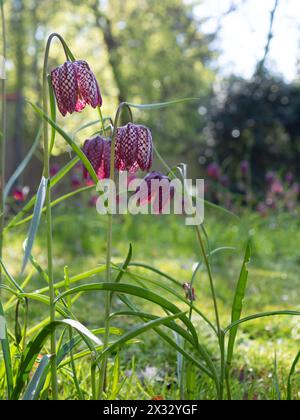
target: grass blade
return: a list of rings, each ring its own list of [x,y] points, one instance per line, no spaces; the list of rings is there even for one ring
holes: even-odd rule
[[[250,261],[251,255],[251,248],[249,241],[246,248],[245,256],[235,293],[234,301],[233,302],[232,309],[231,324],[239,320],[241,316],[247,283],[248,277],[248,269],[247,267]],[[227,354],[226,369],[228,375],[230,369],[233,355],[233,350],[238,328],[238,325],[230,330],[230,334],[228,344]]]
[[[102,345],[102,342],[98,338],[79,322],[74,320],[69,319],[65,319],[60,321],[55,321],[45,326],[31,342],[27,346],[24,352],[24,356],[19,368],[15,387],[14,389],[12,399],[18,399],[26,382],[28,378],[35,361],[38,355],[41,351],[44,345],[50,334],[54,332],[58,327],[63,326],[70,326],[76,330],[85,339],[91,340],[98,345]]]
[[[7,332],[6,320],[1,301],[0,302],[0,338],[3,355],[5,367],[7,386],[8,399],[11,399],[13,391],[14,384],[13,381],[13,372],[11,356],[10,349]]]
[[[300,350],[294,360],[289,373],[287,384],[287,400],[292,400],[292,378],[295,372],[296,368],[297,365],[300,360]]]
[[[267,317],[280,316],[300,316],[300,312],[299,311],[291,310],[280,310],[276,311],[272,311],[254,314],[246,317],[234,322],[226,327],[224,330],[224,335],[232,329],[241,324],[254,320]]]
[[[22,399],[25,400],[37,400],[41,391],[43,388],[45,380],[47,375],[51,357],[49,355],[45,355],[41,360],[37,369],[31,379],[26,390]]]

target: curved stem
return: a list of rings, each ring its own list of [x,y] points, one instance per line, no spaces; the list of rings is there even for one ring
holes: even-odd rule
[[[46,207],[47,244],[48,273],[49,281],[50,313],[50,322],[55,321],[55,294],[53,274],[53,251],[52,228],[51,199],[50,174],[50,157],[49,148],[48,125],[46,121],[44,121],[43,126],[44,159],[44,168],[43,175],[47,180],[46,199],[45,203]],[[51,44],[54,38],[58,38],[62,44],[67,60],[69,57],[69,51],[63,38],[58,33],[52,33],[48,38],[45,51],[43,69],[43,110],[46,115],[48,115],[48,72],[47,74],[49,56]],[[51,361],[51,375],[52,395],[54,400],[58,399],[57,371],[56,366],[56,342],[55,331],[51,335],[51,352],[52,356]]]

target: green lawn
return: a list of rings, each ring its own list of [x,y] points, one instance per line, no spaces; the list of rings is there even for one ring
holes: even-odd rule
[[[298,273],[300,266],[299,244],[300,240],[299,218],[282,214],[269,219],[263,219],[254,214],[246,214],[238,219],[207,207],[205,225],[209,239],[210,250],[222,247],[233,247],[214,254],[211,259],[222,323],[224,327],[230,323],[231,309],[235,287],[243,260],[247,239],[252,238],[252,259],[249,268],[249,282],[242,316],[265,311],[283,309],[300,309],[300,293]],[[298,317],[274,317],[241,324],[237,339],[232,374],[233,397],[239,399],[279,399],[276,383],[278,379],[281,398],[285,398],[285,386],[289,370],[300,346],[300,322]],[[184,226],[184,218],[169,216],[116,217],[114,224],[113,263],[123,262],[127,254],[129,243],[133,246],[133,261],[148,263],[177,279],[181,282],[190,281],[194,267],[201,259],[194,228]],[[71,206],[54,209],[54,227],[55,281],[63,280],[63,266],[68,265],[71,276],[105,263],[106,235],[106,220],[93,209],[87,209],[78,201]],[[162,395],[166,398],[178,398],[175,351],[162,342],[154,332],[146,332],[137,342],[129,344],[120,352],[121,378],[128,376],[120,392],[122,398],[150,398],[156,395]],[[103,327],[103,298],[100,292],[81,296],[72,307],[79,320],[91,329]],[[12,273],[17,276],[21,268],[22,243],[26,235],[26,228],[22,227],[14,230],[6,236],[5,261]],[[207,277],[203,269],[197,274],[195,285],[197,307],[214,322],[214,315]],[[211,399],[214,395],[213,385],[195,371],[195,385],[190,385],[189,398]],[[196,314],[192,319],[200,332],[203,342],[212,352],[216,351],[215,338]],[[44,234],[42,225],[32,254],[43,268],[46,264]],[[142,284],[160,293],[167,294],[149,281],[160,278],[147,270],[131,267],[131,271],[142,276]],[[46,309],[42,304],[31,301],[29,307],[30,328],[42,319]],[[62,398],[72,398],[71,383],[67,368],[61,378],[60,394]],[[26,290],[32,291],[45,286],[45,281],[35,273]],[[137,321],[124,317],[113,321],[113,325],[126,330]],[[295,376],[293,397],[300,399],[300,377]],[[160,316],[160,309],[147,302],[142,309]],[[83,381],[88,364],[86,361],[77,365]],[[112,310],[120,310],[123,304],[116,298]],[[104,274],[91,278],[89,282],[104,281]],[[132,283],[132,278],[126,275],[121,282]],[[10,313],[11,328],[13,328],[13,309]],[[141,307],[141,301],[135,298],[135,303]],[[278,361],[275,370],[275,357]],[[111,370],[114,363],[112,357]]]

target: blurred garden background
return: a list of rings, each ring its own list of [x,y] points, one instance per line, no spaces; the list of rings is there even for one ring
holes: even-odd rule
[[[258,311],[300,308],[299,279],[300,115],[300,5],[298,0],[85,0],[11,0],[5,3],[7,16],[7,62],[6,67],[8,119],[6,157],[6,180],[10,177],[31,148],[42,122],[26,101],[42,104],[42,69],[45,40],[52,31],[63,36],[77,58],[87,60],[97,77],[104,100],[103,116],[113,115],[119,102],[148,103],[195,96],[200,100],[157,111],[134,110],[134,120],[151,127],[154,142],[170,167],[180,162],[187,163],[189,178],[205,178],[205,199],[216,206],[206,205],[205,224],[211,249],[228,248],[211,258],[222,320],[227,323],[247,240],[252,239],[252,259],[249,269],[249,285],[243,315]],[[277,399],[282,397],[289,368],[300,347],[300,325],[298,319],[275,318],[258,321],[240,328],[233,374],[233,394],[238,399]],[[147,262],[183,282],[189,280],[199,259],[194,232],[184,226],[183,220],[174,216],[120,216],[115,219],[113,261],[123,261],[127,254],[129,241],[133,247],[133,260]],[[54,208],[55,279],[63,280],[63,267],[68,264],[72,275],[103,263],[105,259],[106,221],[95,211],[95,197],[92,191],[86,191]],[[135,354],[137,378],[142,384],[122,397],[149,398],[159,394],[172,398],[178,397],[174,386],[176,353],[171,350],[169,359],[153,331],[133,346],[123,362],[123,370],[133,369],[131,355]],[[14,183],[7,201],[6,218],[17,213],[36,191],[42,172],[42,145],[36,148],[30,164]],[[4,260],[13,274],[19,273],[22,257],[22,246],[28,227],[23,225],[9,232],[5,239]],[[99,298],[93,296],[90,300],[82,300],[76,311],[78,318],[89,327],[99,326]],[[58,121],[73,137],[79,125],[98,118],[96,110],[89,108],[64,120],[58,115]],[[54,197],[85,186],[81,166],[77,164],[69,176],[53,192]],[[51,160],[51,174],[55,175],[70,159],[71,153],[58,135]],[[197,303],[204,312],[212,316],[212,307],[208,302],[207,279],[204,269],[195,285]],[[46,266],[45,243],[45,228],[42,222],[33,252],[41,266]],[[206,383],[199,383],[188,397],[209,399],[211,395]],[[30,307],[32,329],[41,317],[42,305],[34,301]],[[51,51],[50,68],[58,66],[63,58],[58,42]],[[96,131],[90,127],[74,136],[79,146]],[[40,288],[40,277],[34,273],[33,289]],[[298,378],[294,398],[300,399],[300,383]],[[211,345],[209,331],[202,330],[203,338]],[[154,168],[162,170],[161,164],[155,160]],[[157,359],[153,360],[153,348],[157,349]]]

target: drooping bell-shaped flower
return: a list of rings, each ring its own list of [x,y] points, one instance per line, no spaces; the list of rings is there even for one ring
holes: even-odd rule
[[[93,167],[99,179],[104,179],[109,178],[110,174],[110,165],[111,145],[111,141],[104,138],[100,136],[96,136],[96,137],[86,140],[82,149],[88,159]],[[89,176],[87,169],[84,166],[83,174],[85,179],[88,180]]]
[[[155,214],[161,214],[168,203],[173,199],[175,194],[175,190],[173,186],[170,186],[170,180],[167,176],[160,172],[154,171],[145,176],[144,181],[146,188],[143,188],[143,184],[136,189],[136,194],[139,193],[139,205],[143,206],[151,202],[153,210]]]
[[[95,108],[102,105],[102,99],[98,83],[95,76],[86,61],[81,60],[72,62],[68,61],[51,71],[51,81],[59,110],[64,117],[68,113],[79,112],[88,104]]]
[[[153,156],[153,149],[152,136],[150,130],[145,126],[128,123],[127,125],[117,129],[115,155],[115,167],[120,171],[129,171],[130,173],[134,173],[140,169],[143,171],[147,171],[151,168]]]

